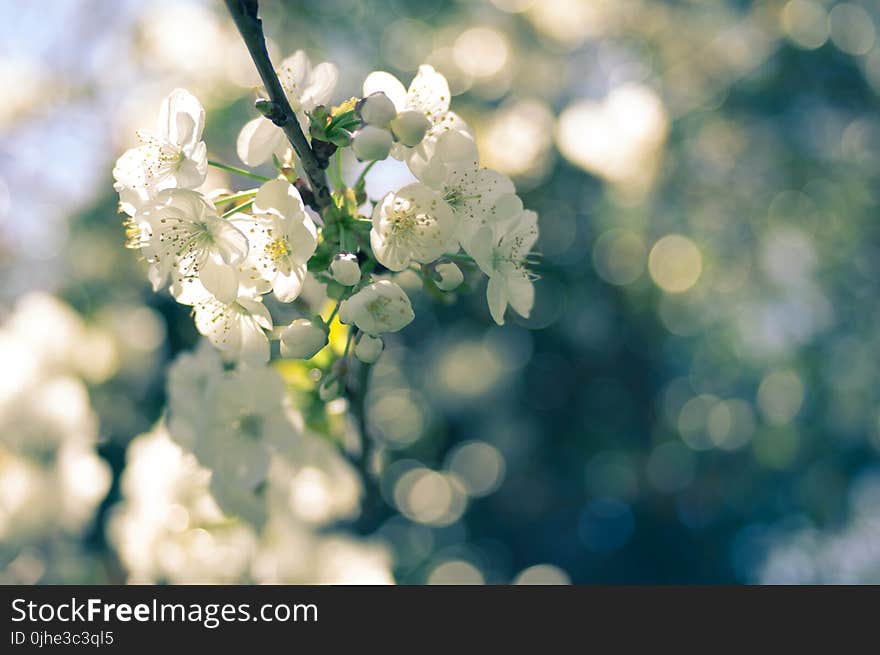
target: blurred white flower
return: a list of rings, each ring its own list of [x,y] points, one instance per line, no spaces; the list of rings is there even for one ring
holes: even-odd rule
[[[489,278],[487,289],[487,299],[492,318],[500,325],[504,325],[504,313],[509,303],[519,315],[528,318],[534,303],[534,290],[532,277],[525,264],[526,258],[538,237],[537,216],[534,212],[525,211],[514,218],[498,222],[493,225],[481,228],[476,234],[471,243],[472,255],[481,269]]]
[[[346,324],[353,324],[365,333],[375,336],[385,332],[396,332],[410,323],[415,317],[407,294],[397,284],[387,280],[380,280],[365,287],[341,303],[338,316],[340,321]]]
[[[313,68],[307,55],[302,50],[298,50],[291,56],[283,60],[277,71],[280,82],[291,106],[296,114],[305,133],[309,134],[307,113],[313,111],[317,106],[329,104],[340,74],[333,63],[323,62]],[[268,119],[260,117],[247,123],[240,132],[237,142],[237,152],[240,159],[249,166],[256,166],[270,159],[273,153],[279,155],[286,150],[286,141],[283,131]]]
[[[402,271],[412,262],[431,263],[449,249],[457,250],[454,235],[457,223],[452,210],[439,193],[420,183],[413,183],[386,195],[375,207],[373,213],[373,226],[370,233],[370,240],[376,260],[392,271]]]
[[[167,377],[168,413],[167,420],[170,431],[176,441],[189,450],[193,450],[198,435],[202,432],[206,418],[204,408],[214,383],[224,374],[223,364],[218,351],[207,342],[203,340],[194,352],[185,352],[179,355],[169,368]]]
[[[164,582],[182,584],[231,583],[244,581],[248,566],[257,544],[256,536],[247,525],[230,520],[222,511],[209,491],[210,471],[200,466],[195,457],[173,441],[160,423],[152,432],[136,437],[128,446],[125,469],[121,481],[122,502],[114,508],[108,526],[108,535],[128,573],[128,583],[151,583]]]
[[[271,284],[276,297],[282,302],[290,302],[298,297],[302,289],[307,272],[307,263],[317,247],[317,230],[315,224],[305,211],[302,200],[296,188],[285,180],[273,180],[264,184],[256,195],[253,206],[253,214],[238,213],[229,219],[229,223],[246,235],[250,245],[248,260],[262,277]]]
[[[272,454],[276,452],[291,457],[298,438],[298,430],[291,421],[287,411],[287,398],[283,380],[272,368],[255,366],[241,368],[225,374],[213,384],[202,408],[206,419],[202,430],[196,437],[193,450],[200,463],[213,471],[212,488],[221,506],[230,514],[242,515],[252,523],[259,524],[260,507],[255,510],[249,506],[254,502],[265,504],[260,498],[260,487],[267,479]]]
[[[141,145],[126,151],[117,161],[113,171],[116,190],[120,192],[122,209],[130,215],[134,214],[140,203],[148,199],[157,191],[170,188],[183,188],[194,189],[204,182],[207,172],[207,152],[205,143],[201,140],[205,122],[205,110],[197,98],[184,89],[175,89],[162,103],[155,131],[142,130],[137,133]]]

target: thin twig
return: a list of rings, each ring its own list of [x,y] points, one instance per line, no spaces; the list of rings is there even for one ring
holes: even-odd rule
[[[253,173],[249,171],[231,166],[217,161],[209,160],[208,164],[213,167],[230,172],[235,174],[265,182],[273,180],[271,178]]]
[[[272,64],[266,46],[262,23],[258,16],[258,0],[225,0],[228,9],[242,37],[262,80],[272,106],[269,112],[263,113],[283,130],[288,140],[302,163],[312,189],[319,209],[329,206],[331,199],[326,180],[326,176],[300,126],[298,119],[289,102]]]

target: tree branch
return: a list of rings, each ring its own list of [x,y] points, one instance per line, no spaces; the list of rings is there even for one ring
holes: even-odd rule
[[[225,0],[228,9],[242,37],[262,80],[269,98],[268,102],[264,101],[259,109],[266,117],[281,128],[302,163],[315,197],[316,204],[320,210],[332,203],[325,174],[301,128],[298,120],[288,100],[270,59],[266,46],[262,23],[258,16],[258,0]]]

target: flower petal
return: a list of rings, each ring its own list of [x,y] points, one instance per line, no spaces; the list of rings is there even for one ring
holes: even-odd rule
[[[185,89],[177,88],[168,95],[161,105],[157,123],[157,135],[162,137],[171,143],[179,146],[187,153],[191,153],[193,149],[201,140],[205,122],[205,109],[197,98],[191,93]]]
[[[403,85],[396,77],[389,73],[384,71],[374,71],[368,75],[363,84],[363,96],[365,97],[377,92],[382,92],[391,100],[398,112],[402,111],[406,108],[407,100],[407,91]]]
[[[310,111],[319,105],[327,105],[330,101],[337,84],[339,77],[339,73],[338,68],[333,64],[328,62],[324,62],[319,64],[312,70],[308,85],[302,96],[301,103],[304,110]]]
[[[507,305],[507,296],[504,281],[500,276],[490,276],[487,286],[487,301],[490,312],[493,319],[498,325],[504,325],[504,315]]]
[[[212,256],[200,267],[199,278],[206,290],[213,294],[221,303],[230,304],[236,299],[239,285],[237,271],[233,266],[216,261]]]
[[[249,166],[256,166],[270,159],[273,153],[282,148],[284,141],[284,135],[281,129],[264,117],[259,117],[246,123],[239,134],[236,145],[237,153],[242,162]]]

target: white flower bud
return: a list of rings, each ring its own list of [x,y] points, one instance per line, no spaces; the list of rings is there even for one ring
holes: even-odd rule
[[[355,356],[361,361],[365,363],[374,363],[383,351],[384,344],[381,338],[372,336],[362,332],[355,346]]]
[[[410,110],[399,113],[391,122],[390,126],[395,138],[404,145],[410,147],[414,147],[420,144],[431,125],[424,113],[417,111]]]
[[[362,120],[365,124],[372,125],[384,128],[396,117],[397,113],[396,107],[393,103],[383,92],[379,91],[372,94],[364,98],[358,105],[358,112]]]
[[[341,303],[338,316],[342,323],[355,325],[362,331],[375,336],[383,332],[396,332],[410,323],[415,318],[409,299],[404,291],[397,284],[387,280],[380,280],[365,287]]]
[[[342,252],[335,255],[329,267],[331,276],[340,284],[344,286],[353,286],[360,280],[361,274],[358,261],[356,255],[352,253]]]
[[[340,384],[338,378],[334,377],[328,377],[323,381],[319,387],[319,396],[322,401],[326,402],[338,397],[340,390]]]
[[[378,127],[370,125],[365,125],[356,132],[352,144],[352,150],[357,158],[361,161],[374,161],[383,160],[388,157],[393,143],[393,139],[391,134],[388,130]]]
[[[286,357],[300,359],[309,359],[315,356],[328,342],[328,336],[325,329],[310,319],[296,319],[282,332],[280,347],[282,355]]]
[[[433,268],[434,272],[434,281],[438,288],[444,291],[451,291],[457,288],[463,282],[464,278],[462,271],[455,263],[447,260],[443,260],[434,264]]]

